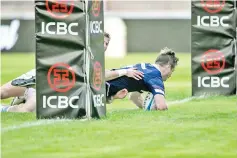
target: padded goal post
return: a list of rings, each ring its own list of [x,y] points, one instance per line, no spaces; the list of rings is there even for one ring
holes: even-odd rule
[[[236,18],[237,20],[236,11],[236,0],[192,0],[192,24],[191,28],[192,42],[192,46],[191,50],[192,54],[192,95],[201,95],[205,94],[212,95],[231,95],[236,94],[236,63]]]
[[[36,90],[37,118],[94,118],[100,118],[106,116],[104,76],[104,59],[103,36],[103,22],[103,0],[97,0],[88,1],[80,0],[35,0],[35,24],[36,46]]]

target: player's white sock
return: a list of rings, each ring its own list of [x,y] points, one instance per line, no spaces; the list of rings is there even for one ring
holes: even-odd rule
[[[11,106],[6,106],[0,105],[1,112],[8,112],[8,111]]]
[[[25,91],[24,95],[26,100],[32,96],[32,95],[36,93],[36,90],[33,88],[29,88]]]

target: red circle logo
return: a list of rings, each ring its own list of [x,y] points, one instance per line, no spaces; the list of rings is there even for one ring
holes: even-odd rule
[[[100,12],[101,5],[100,7],[101,1],[99,0],[93,0],[92,3],[92,13],[95,17],[99,16]]]
[[[46,6],[47,10],[51,16],[55,17],[53,18],[61,19],[65,18],[71,14],[73,10],[74,6],[74,0],[46,0]]]
[[[225,58],[223,53],[218,50],[212,49],[207,51],[202,55],[201,64],[202,68],[209,74],[217,74],[221,72],[222,72],[222,71],[225,67]]]
[[[75,84],[75,81],[76,79],[74,71],[72,71],[72,68],[68,65],[64,63],[57,63],[52,66],[51,67],[48,72],[47,77],[48,83],[49,85],[54,91],[59,92],[66,92],[70,90]]]
[[[224,8],[225,4],[225,0],[201,0],[202,5],[204,10],[209,13],[217,13],[219,12]]]
[[[102,67],[100,63],[101,62],[96,61],[94,64],[94,68],[93,79],[93,84],[94,88],[98,91],[101,89],[102,81]]]

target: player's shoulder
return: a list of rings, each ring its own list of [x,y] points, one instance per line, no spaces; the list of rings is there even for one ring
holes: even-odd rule
[[[146,63],[139,63],[135,65],[135,67],[142,71],[143,71],[145,76],[149,76],[153,78],[153,77],[157,77],[161,76],[160,70],[159,70],[158,66],[154,65],[156,64]]]
[[[144,70],[148,69],[152,69],[155,67],[150,63],[139,63],[135,64],[135,67],[139,67],[143,69]]]
[[[149,70],[150,74],[153,74],[157,76],[157,75],[161,75],[160,71],[158,67],[159,66],[154,65],[156,64],[146,63],[146,68]]]
[[[152,69],[158,69],[153,65],[155,64],[147,63],[146,64],[147,68]]]
[[[143,69],[144,75],[144,80],[148,80],[147,81],[151,79],[161,79],[161,74],[159,70],[152,64],[148,63],[147,63],[144,65],[145,67],[144,71]]]

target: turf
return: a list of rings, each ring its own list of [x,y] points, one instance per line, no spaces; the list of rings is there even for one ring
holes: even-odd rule
[[[236,96],[219,96],[203,98],[195,98],[187,100],[191,95],[191,83],[190,54],[179,53],[180,63],[173,75],[165,84],[168,103],[170,103],[169,110],[164,112],[146,112],[136,109],[134,105],[126,99],[120,101],[116,101],[111,105],[107,105],[107,117],[100,120],[83,121],[73,120],[44,120],[36,121],[34,114],[30,114],[2,113],[1,119],[2,127],[2,158],[9,158],[21,157],[28,158],[103,158],[160,158],[228,158],[237,157],[237,120]],[[2,67],[1,76],[2,84],[34,67],[34,55],[30,54],[2,54]],[[106,59],[106,68],[116,68],[122,66],[139,62],[153,62],[156,56],[156,53],[141,53],[139,54],[130,54],[123,59]],[[9,99],[2,102],[9,103]]]

